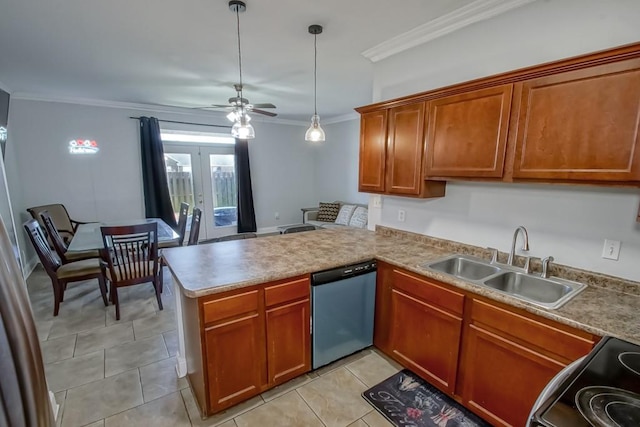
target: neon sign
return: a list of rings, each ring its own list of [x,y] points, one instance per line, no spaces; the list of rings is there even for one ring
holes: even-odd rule
[[[0,142],[6,142],[8,138],[7,128],[2,126],[0,126]]]
[[[72,154],[94,154],[98,152],[99,148],[97,142],[94,140],[87,140],[77,139],[69,141],[69,152]]]

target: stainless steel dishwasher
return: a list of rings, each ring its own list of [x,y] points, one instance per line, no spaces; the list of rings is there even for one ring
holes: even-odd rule
[[[374,260],[323,271],[312,274],[312,362],[313,370],[317,368],[372,345],[373,341],[373,330],[376,282],[376,262]]]

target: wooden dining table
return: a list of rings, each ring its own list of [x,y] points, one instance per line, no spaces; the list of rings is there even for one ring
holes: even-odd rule
[[[138,219],[99,223],[101,222],[80,224],[75,232],[67,250],[72,252],[77,251],[96,250],[104,247],[102,238],[101,229],[102,226],[121,226],[141,224],[155,222],[158,224],[157,238],[159,243],[170,242],[178,239],[179,235],[165,222],[159,218],[149,218],[145,219]]]

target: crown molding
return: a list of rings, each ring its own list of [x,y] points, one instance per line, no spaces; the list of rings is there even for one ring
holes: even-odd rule
[[[326,120],[323,120],[322,124],[334,124],[359,119],[360,115],[354,111],[349,113],[333,117]]]
[[[377,62],[388,57],[443,36],[474,23],[488,19],[501,14],[509,10],[517,8],[537,0],[478,0],[428,22],[400,35],[394,37],[360,53],[372,62]]]

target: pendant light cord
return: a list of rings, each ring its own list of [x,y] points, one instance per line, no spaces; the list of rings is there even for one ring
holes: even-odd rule
[[[240,7],[236,6],[237,29],[238,45],[239,78],[240,88],[240,98],[241,98],[240,102],[242,103],[243,93],[242,95],[243,90],[242,73],[241,48],[240,33],[240,28],[239,11]]]
[[[317,34],[314,34],[314,115],[317,115]]]

